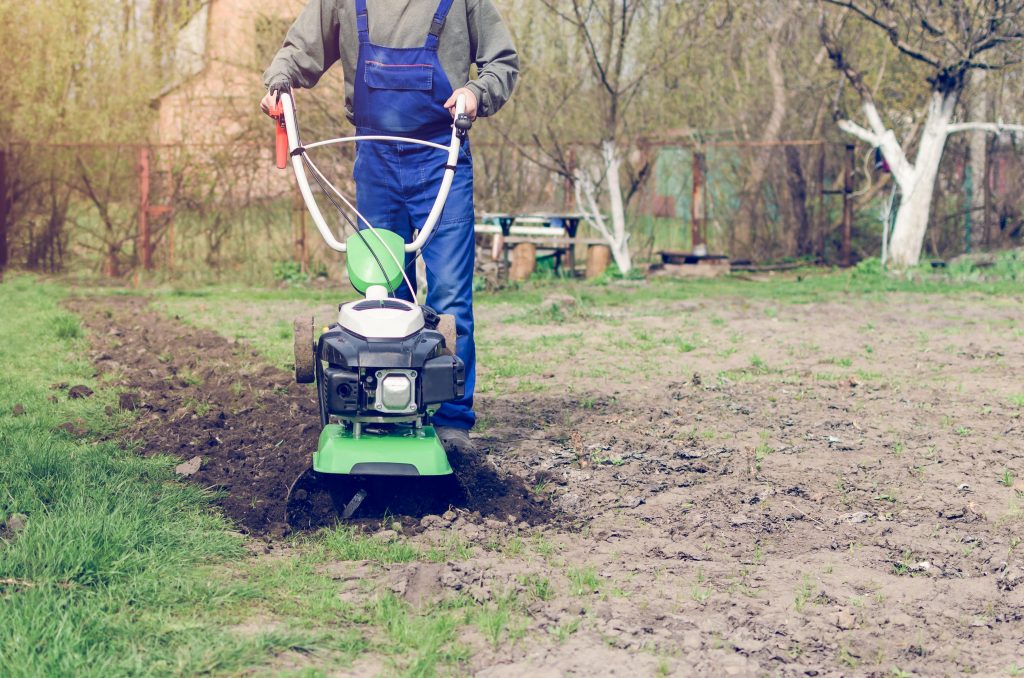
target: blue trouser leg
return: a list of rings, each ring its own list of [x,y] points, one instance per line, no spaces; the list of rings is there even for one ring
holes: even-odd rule
[[[428,290],[426,304],[438,312],[455,316],[457,335],[456,352],[466,365],[466,390],[463,399],[442,405],[433,418],[434,425],[471,429],[477,420],[473,410],[476,370],[472,293],[475,256],[472,159],[467,147],[463,149],[443,215],[423,251],[427,272]],[[444,152],[421,146],[370,142],[360,144],[355,171],[357,186],[357,207],[373,226],[395,231],[409,241],[412,229],[423,225],[436,198],[445,159]],[[404,283],[401,296],[411,298]],[[409,267],[410,280],[415,276],[414,267]],[[447,137],[435,141],[446,144],[451,138]]]

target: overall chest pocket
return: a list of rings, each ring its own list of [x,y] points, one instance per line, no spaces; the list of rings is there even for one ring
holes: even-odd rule
[[[406,90],[431,91],[433,86],[433,66],[428,64],[385,64],[375,61],[366,61],[365,65],[364,78],[366,84],[369,88],[387,90]]]

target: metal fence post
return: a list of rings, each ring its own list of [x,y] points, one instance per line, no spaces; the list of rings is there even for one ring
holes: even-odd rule
[[[851,264],[851,237],[854,218],[853,203],[853,176],[855,169],[855,146],[849,143],[846,147],[846,161],[844,166],[843,213],[843,227],[841,253],[841,265],[848,268]]]
[[[817,171],[818,190],[817,209],[817,216],[812,239],[812,252],[818,262],[824,261],[824,235],[827,229],[829,220],[825,207],[825,197],[826,193],[825,182],[825,174],[827,145],[821,144],[819,153]]]
[[[706,158],[703,152],[693,151],[692,156],[692,188],[691,211],[691,251],[695,251],[700,245],[706,245],[706,232],[705,228],[706,220]]]
[[[144,146],[139,148],[139,205],[138,228],[138,242],[137,246],[140,265],[143,270],[153,270],[149,219],[150,183],[150,165],[149,148]]]
[[[0,278],[9,262],[8,236],[10,209],[10,205],[6,166],[7,166],[7,150],[6,146],[0,146]]]
[[[974,193],[973,168],[969,163],[965,168],[964,185],[966,209],[965,214],[964,249],[967,254],[972,253],[973,227],[973,215]]]

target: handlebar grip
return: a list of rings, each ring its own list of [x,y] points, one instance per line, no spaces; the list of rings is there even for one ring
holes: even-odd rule
[[[460,94],[456,100],[454,127],[459,138],[465,140],[472,126],[473,122],[465,112],[466,98],[464,94]]]
[[[286,169],[288,164],[289,147],[286,127],[284,120],[284,110],[283,103],[279,101],[271,107],[270,116],[275,120],[275,135],[276,167],[279,169]]]

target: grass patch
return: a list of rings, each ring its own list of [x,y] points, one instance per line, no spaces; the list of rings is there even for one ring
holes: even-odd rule
[[[506,640],[516,640],[524,635],[526,627],[521,606],[515,593],[496,595],[493,600],[480,607],[476,608],[470,615],[471,623],[478,628],[495,648]]]
[[[469,649],[457,642],[457,634],[460,624],[459,617],[453,610],[440,606],[425,614],[414,613],[407,604],[393,594],[387,593],[377,598],[366,610],[366,620],[384,631],[384,637],[379,643],[379,650],[384,654],[397,672],[406,676],[434,676],[439,666],[457,664],[469,659]]]
[[[572,594],[579,596],[590,595],[600,593],[604,581],[597,575],[595,567],[581,567],[583,568],[572,567],[567,570],[567,576],[569,580]]]
[[[56,337],[62,340],[73,340],[81,338],[83,334],[80,321],[77,317],[67,313],[61,313],[53,320],[53,330]]]
[[[17,275],[0,285],[0,360],[4,367],[0,384],[0,522],[15,513],[27,516],[25,529],[0,539],[0,579],[10,582],[0,590],[0,655],[5,676],[71,675],[86,676],[144,674],[183,675],[238,672],[292,646],[298,640],[286,632],[235,636],[212,611],[245,603],[251,594],[249,587],[213,574],[213,564],[242,557],[241,539],[230,534],[218,513],[210,509],[210,495],[197,487],[176,482],[171,458],[144,458],[109,443],[92,444],[52,430],[63,422],[80,419],[92,431],[110,431],[120,423],[118,417],[107,417],[103,408],[116,404],[116,394],[95,383],[91,366],[80,357],[86,353],[79,322],[60,308],[62,289]],[[50,382],[85,383],[98,392],[90,399],[48,401]],[[18,418],[9,414],[17,403],[27,412]]]
[[[769,434],[766,432],[760,432],[760,442],[755,448],[755,465],[757,470],[761,470],[763,462],[772,454],[776,451],[769,445]]]
[[[403,541],[386,541],[376,537],[361,535],[355,528],[348,526],[339,526],[320,535],[317,544],[320,556],[325,560],[360,561],[369,561],[381,564],[403,563],[420,559],[421,555],[419,551]]]
[[[794,601],[794,607],[797,612],[802,612],[806,606],[808,602],[812,601],[815,589],[815,584],[811,577],[805,575],[796,591]]]
[[[526,588],[531,596],[540,601],[546,601],[554,598],[554,591],[548,578],[538,574],[532,574],[528,575],[520,575],[518,578],[519,583]]]
[[[710,587],[703,586],[706,582],[706,576],[703,569],[699,569],[697,573],[694,585],[691,588],[691,598],[696,602],[702,603],[710,599],[714,592]]]

